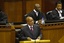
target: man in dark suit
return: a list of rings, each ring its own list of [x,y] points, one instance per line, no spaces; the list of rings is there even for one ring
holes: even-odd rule
[[[3,23],[7,23],[8,21],[7,22],[7,17],[3,11],[1,9],[0,12],[0,24]]]
[[[28,17],[26,18],[27,24],[27,25],[21,29],[20,36],[18,36],[22,39],[20,40],[40,40],[42,38],[42,34],[39,26],[34,24],[34,21],[32,17]]]
[[[35,4],[34,7],[33,11],[32,11],[26,15],[25,16],[25,17],[30,16],[34,19],[35,23],[37,23],[39,19],[40,21],[43,17],[44,20],[44,13],[41,12],[41,9],[39,4]]]
[[[47,12],[46,16],[47,20],[57,20],[64,19],[64,10],[62,8],[62,3],[60,1],[56,3],[56,8],[54,10]]]

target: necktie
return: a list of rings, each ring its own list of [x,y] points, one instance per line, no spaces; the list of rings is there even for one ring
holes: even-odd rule
[[[30,27],[31,31],[33,31],[33,27]]]

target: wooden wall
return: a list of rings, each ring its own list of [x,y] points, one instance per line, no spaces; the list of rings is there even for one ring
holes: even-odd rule
[[[63,8],[64,10],[64,0],[61,0]]]
[[[0,25],[0,43],[15,43],[15,28],[10,27],[12,26]]]
[[[28,13],[34,9],[34,4],[39,3],[41,6],[42,9],[42,5],[41,1],[43,0],[28,0],[30,1],[26,1],[26,13]]]
[[[41,11],[45,13],[50,10],[51,10],[55,8],[55,3],[59,0],[0,0],[0,5],[2,10],[7,14],[8,18],[8,22],[23,22],[24,18],[24,15],[28,13],[33,10],[34,6],[35,3],[39,3],[41,6]]]
[[[19,22],[23,20],[21,19],[22,17],[22,1],[12,1],[8,2],[10,1],[5,1],[4,4],[4,10],[8,17],[9,22]]]
[[[55,5],[58,0],[43,0],[45,1],[41,1],[43,2],[42,5],[42,11],[45,13],[49,11],[54,9],[55,7]]]
[[[40,26],[42,27],[43,39],[50,39],[51,42],[49,43],[56,43],[63,42],[64,43],[63,41],[64,41],[64,24],[63,22],[58,22],[56,23],[50,23]],[[62,40],[62,39],[63,39],[63,40]]]

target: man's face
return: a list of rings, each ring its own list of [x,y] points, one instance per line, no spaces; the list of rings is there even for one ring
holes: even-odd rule
[[[41,8],[39,4],[38,3],[35,7],[35,8],[37,11],[41,11]]]
[[[57,4],[57,9],[60,10],[62,9],[62,4]]]
[[[28,18],[30,19],[26,22],[31,26],[34,25],[34,21],[33,18]]]
[[[41,10],[40,6],[37,6],[37,10],[41,11],[39,10]]]

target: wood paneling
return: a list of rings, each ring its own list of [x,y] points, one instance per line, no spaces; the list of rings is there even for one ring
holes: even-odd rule
[[[64,23],[60,22],[58,23],[53,23],[47,24],[40,26],[42,27],[43,39],[50,39],[51,41],[51,43],[59,43],[59,41],[64,35]]]
[[[21,22],[22,20],[22,1],[14,2],[16,1],[12,2],[4,2],[4,6],[5,12],[6,13],[8,17],[8,21],[11,22]]]
[[[63,9],[64,9],[64,0],[61,0]]]
[[[41,3],[41,10],[44,14],[45,12],[45,0],[42,0]]]
[[[22,9],[23,7],[22,12],[22,22],[26,21],[25,20],[24,16],[26,13],[26,0],[22,0]]]
[[[15,30],[10,27],[12,26],[8,26],[4,25],[5,26],[0,25],[0,43],[15,43]]]
[[[44,11],[45,13],[49,11],[54,9],[55,7],[55,5],[58,0],[45,0],[41,2],[45,3],[43,4],[45,5],[42,4],[43,7],[44,5]],[[42,8],[42,10],[43,10],[43,9]]]
[[[26,14],[30,12],[34,9],[34,4],[38,3],[38,5],[39,3],[42,8],[41,1],[43,0],[29,0],[27,1],[26,2]]]
[[[4,12],[4,4],[3,0],[0,0],[0,10],[3,10]]]

